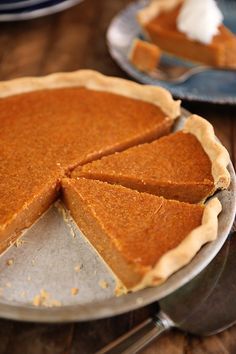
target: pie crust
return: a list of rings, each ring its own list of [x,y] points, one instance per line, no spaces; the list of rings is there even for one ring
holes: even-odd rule
[[[135,99],[153,104],[157,106],[173,120],[180,116],[180,108],[181,100],[174,101],[169,91],[161,87],[142,85],[134,82],[119,78],[112,77],[108,77],[92,70],[81,70],[70,73],[57,73],[42,77],[33,77],[19,78],[3,82],[0,82],[0,96],[1,98],[13,95],[40,90],[71,87],[83,87],[92,90],[108,92]]]
[[[230,161],[230,157],[228,152],[224,146],[217,141],[215,135],[213,127],[208,121],[197,115],[192,115],[187,119],[184,127],[184,131],[195,135],[200,142],[207,155],[208,155],[212,163],[212,175],[214,179],[215,190],[220,189],[228,189],[230,182],[230,175],[228,171],[227,167]]]

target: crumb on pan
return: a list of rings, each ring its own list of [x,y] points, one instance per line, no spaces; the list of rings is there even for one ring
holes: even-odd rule
[[[75,288],[71,288],[71,295],[73,295],[73,296],[78,294],[79,290],[80,289],[73,287]]]
[[[127,293],[127,289],[124,286],[119,279],[116,279],[116,286],[114,292],[115,296],[119,297],[120,296]]]
[[[144,300],[143,299],[142,297],[138,297],[136,300],[137,305],[142,305]]]
[[[105,280],[100,280],[99,282],[99,286],[103,289],[109,288],[108,287],[109,285],[108,284]]]
[[[80,271],[83,267],[82,263],[81,265],[79,264],[77,264],[74,268],[75,272],[80,272]]]
[[[10,260],[9,258],[6,262],[7,266],[10,266],[14,264],[14,260],[12,257]]]
[[[26,291],[22,290],[24,291],[21,291],[20,296],[22,298],[24,298],[26,294]]]
[[[69,223],[68,225],[70,230],[69,231],[73,238],[76,238],[76,234],[74,229],[73,228]]]
[[[16,247],[19,247],[23,245],[23,243],[24,243],[26,242],[22,239],[17,239],[14,244]]]
[[[50,294],[45,289],[41,289],[39,294],[34,297],[32,302],[34,306],[39,307],[37,306],[52,307],[57,307],[61,306],[61,302],[52,298]]]
[[[69,212],[65,209],[63,205],[60,201],[56,201],[54,204],[54,205],[62,216],[64,221],[65,221],[66,225],[69,227],[69,231],[73,238],[77,237],[76,236],[75,230],[74,230],[72,225],[71,222],[71,218]]]

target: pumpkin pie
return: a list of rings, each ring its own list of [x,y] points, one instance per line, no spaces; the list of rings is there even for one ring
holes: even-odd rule
[[[209,122],[198,116],[194,115],[187,119],[183,130],[171,134],[149,143],[136,146],[122,152],[116,153],[85,165],[77,167],[72,174],[73,177],[84,177],[119,184],[142,192],[146,192],[170,199],[193,203],[198,203],[203,201],[218,189],[224,189],[228,187],[230,182],[230,177],[227,168],[229,161],[229,156],[227,151],[220,143],[216,142],[213,128]]]
[[[129,59],[132,64],[138,69],[141,71],[145,72],[149,72],[155,69],[158,65],[160,61],[161,56],[161,52],[160,48],[153,44],[139,39],[135,39],[132,44],[131,51],[130,49],[129,55]]]
[[[138,13],[138,20],[144,32],[151,41],[157,45],[164,51],[177,56],[216,67],[225,68],[236,68],[236,36],[225,26],[223,24],[219,26],[218,34],[214,36],[210,44],[204,44],[198,41],[189,39],[185,34],[180,32],[177,28],[176,22],[183,2],[183,0],[151,0],[147,6]]]
[[[117,78],[109,78],[93,71],[85,70],[72,73],[56,74],[41,78],[24,78],[0,83],[0,250],[4,250],[23,230],[31,225],[51,204],[57,197],[59,192],[61,179],[72,169],[76,166],[93,160],[114,152],[123,150],[131,146],[153,140],[168,133],[180,111],[180,103],[173,100],[170,94],[162,88],[144,86]]]
[[[62,197],[65,204],[77,224],[85,236],[94,247],[110,268],[118,279],[123,291],[135,291],[145,287],[159,284],[176,271],[189,262],[199,250],[203,244],[216,238],[218,221],[217,216],[221,210],[221,204],[217,198],[211,199],[207,205],[191,204],[166,199],[145,193],[141,193],[124,187],[93,180],[81,178],[77,179],[64,179],[62,183]]]

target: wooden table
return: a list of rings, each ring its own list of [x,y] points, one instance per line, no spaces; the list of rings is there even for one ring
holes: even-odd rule
[[[124,77],[126,76],[110,57],[106,48],[105,37],[106,30],[112,17],[130,1],[127,0],[86,0],[85,2],[63,13],[49,17],[28,22],[3,24],[0,25],[0,80],[29,75],[42,75],[58,71],[70,71],[82,68],[90,68],[98,70],[106,74]],[[156,308],[155,304],[143,309],[113,318],[85,323],[78,323],[59,325],[24,323],[5,320],[0,320],[0,353],[9,354],[62,354],[92,353],[97,349],[128,330],[154,312]],[[195,337],[173,330],[163,336],[142,352],[146,354],[199,354],[208,353],[217,354],[236,353],[236,326],[218,335],[207,338]],[[228,149],[234,162],[236,157],[235,141],[236,137],[236,107],[183,102],[183,106],[195,113],[201,114],[211,121],[215,128],[217,134]]]

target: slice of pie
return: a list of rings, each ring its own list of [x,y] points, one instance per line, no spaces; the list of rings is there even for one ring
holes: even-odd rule
[[[129,61],[138,69],[144,72],[149,72],[155,69],[158,65],[160,61],[161,55],[161,50],[155,45],[146,41],[144,41],[139,39],[135,39],[132,44],[131,51],[130,49],[129,56]]]
[[[135,291],[148,286],[156,285],[162,282],[173,273],[189,262],[199,250],[203,244],[216,238],[218,221],[217,216],[221,210],[221,205],[217,198],[212,199],[205,207],[198,204],[194,205],[166,199],[145,193],[141,193],[118,185],[111,185],[107,183],[82,178],[80,179],[63,179],[63,201],[77,224],[86,237],[115,274],[122,286],[123,290]]]
[[[209,122],[198,116],[194,115],[187,119],[183,130],[168,135],[152,142],[133,147],[125,151],[108,156],[75,169],[71,176],[76,177],[84,177],[119,184],[142,192],[146,192],[171,199],[193,203],[198,203],[203,201],[218,189],[224,189],[228,187],[230,182],[230,177],[227,168],[229,161],[229,155],[227,151],[220,143],[216,142],[213,128]]]
[[[87,70],[73,73],[55,74],[42,78],[24,78],[0,83],[0,250],[5,249],[10,242],[15,240],[22,230],[30,226],[50,205],[57,198],[61,178],[76,166],[116,151],[120,151],[136,144],[153,140],[169,132],[174,121],[180,111],[180,101],[174,101],[169,93],[161,88],[144,86],[117,78],[109,78],[95,72]]]
[[[180,32],[177,28],[176,22],[183,2],[183,0],[151,0],[149,4],[138,13],[138,20],[144,32],[152,42],[159,46],[162,50],[171,54],[197,62],[204,63],[211,66],[226,68],[236,68],[236,36],[227,28],[222,24],[219,28],[219,33],[214,36],[212,42],[209,44],[204,44],[198,41],[189,39],[185,34]]]

